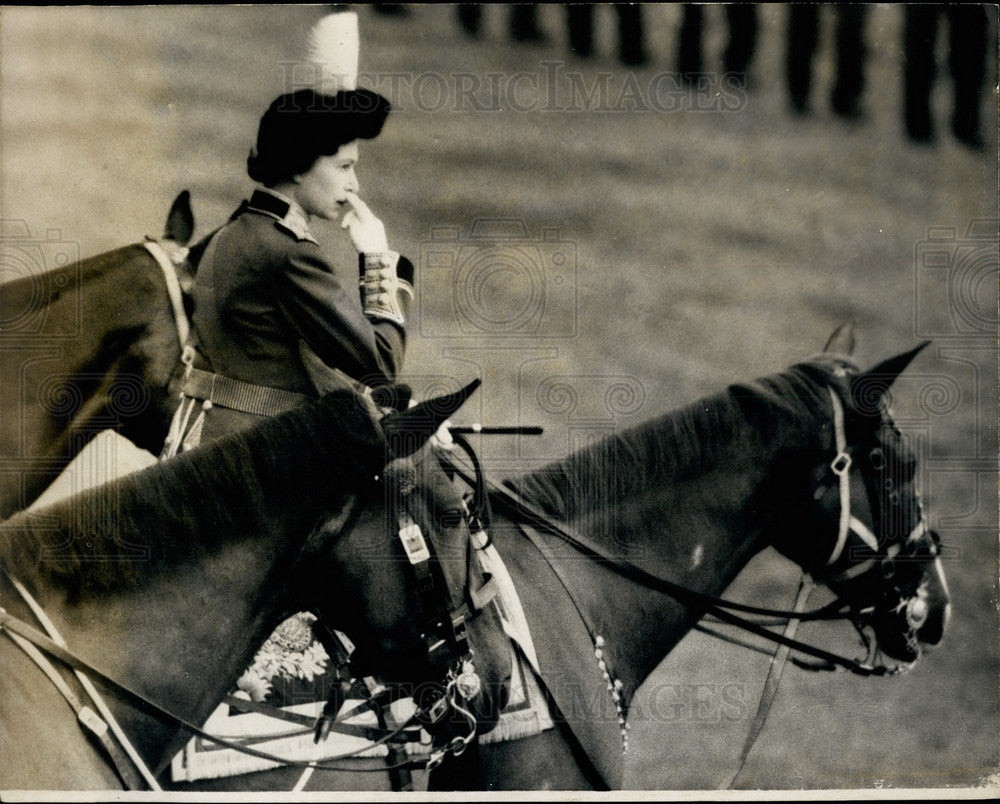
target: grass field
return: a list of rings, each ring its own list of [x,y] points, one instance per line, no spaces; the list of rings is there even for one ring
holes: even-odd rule
[[[705,89],[655,94],[671,86],[678,7],[652,6],[645,10],[651,64],[627,73],[614,59],[613,13],[598,8],[599,57],[586,62],[567,56],[561,8],[540,9],[549,44],[518,47],[507,42],[503,10],[486,7],[486,35],[477,43],[462,36],[450,7],[413,6],[407,18],[361,12],[363,82],[386,93],[398,108],[379,140],[362,145],[361,194],[384,220],[394,248],[415,257],[419,303],[413,315],[406,375],[421,395],[480,376],[485,384],[461,421],[542,424],[544,437],[481,445],[489,473],[503,476],[567,452],[575,443],[695,400],[735,380],[770,374],[818,350],[841,321],[856,322],[859,362],[864,366],[933,337],[894,394],[896,421],[921,446],[925,509],[946,540],[954,616],[946,641],[902,678],[870,679],[787,671],[767,725],[735,786],[740,789],[971,787],[997,784],[1000,656],[997,615],[997,105],[990,86],[982,102],[988,147],[978,154],[952,141],[947,125],[951,99],[944,54],[933,101],[940,133],[936,147],[909,144],[902,132],[901,8],[877,5],[869,21],[865,120],[851,125],[832,115],[827,102],[832,75],[832,15],[827,13],[814,79],[814,114],[802,119],[788,114],[783,73],[785,7],[761,7],[758,53],[747,92],[726,84],[716,71],[723,38],[721,9],[707,9]],[[306,32],[323,7],[5,8],[0,13],[0,218],[25,221],[38,241],[71,243],[83,257],[159,232],[174,194],[191,189],[200,235],[219,225],[252,187],[243,168],[259,116],[273,97],[303,77],[293,68]],[[647,789],[712,790],[733,770],[764,682],[768,658],[694,634],[664,661],[636,699],[628,786]],[[732,598],[787,607],[795,595],[796,571],[768,552],[755,559],[730,591]],[[850,635],[827,626],[803,629],[816,642],[855,651]],[[952,261],[939,270],[927,261],[929,235]],[[334,252],[351,259],[337,232],[321,232]],[[545,396],[556,385],[572,389],[572,396]],[[476,274],[491,259],[503,272]],[[720,706],[724,689],[740,705]]]

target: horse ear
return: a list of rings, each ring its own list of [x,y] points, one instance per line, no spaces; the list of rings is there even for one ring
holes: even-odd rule
[[[854,326],[853,322],[846,322],[838,327],[832,334],[824,347],[823,352],[849,356],[853,354],[855,343]]]
[[[883,361],[854,379],[851,384],[851,391],[852,401],[855,409],[864,412],[877,412],[877,402],[889,389],[893,383],[912,361],[931,341],[925,341],[910,351],[900,354]]]
[[[404,411],[390,414],[382,419],[382,427],[393,455],[397,457],[403,457],[412,454],[421,448],[445,421],[459,409],[478,387],[482,381],[476,379],[455,393],[424,401]]]
[[[164,233],[164,238],[185,246],[189,242],[194,230],[194,218],[190,200],[190,194],[188,190],[183,190],[174,201],[169,211]]]

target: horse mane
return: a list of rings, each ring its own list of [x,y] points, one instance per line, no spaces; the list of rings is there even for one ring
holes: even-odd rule
[[[10,303],[16,303],[23,306],[20,298],[16,295],[23,292],[33,298],[39,293],[39,282],[52,283],[52,289],[44,288],[49,300],[68,291],[63,280],[66,276],[79,277],[80,281],[84,281],[93,274],[103,274],[109,268],[122,264],[122,256],[132,251],[144,250],[141,244],[133,243],[91,256],[63,265],[0,281],[4,289],[4,300],[7,294],[11,294]],[[75,290],[75,282],[71,282],[68,290]]]
[[[706,471],[722,461],[741,454],[749,459],[755,446],[749,439],[774,441],[792,436],[808,439],[803,445],[818,439],[818,429],[829,421],[828,385],[846,399],[848,391],[847,381],[833,373],[838,366],[857,367],[841,358],[820,355],[778,374],[747,383],[733,384],[725,390],[654,419],[610,435],[560,459],[504,483],[550,515],[567,522],[600,506],[617,504],[636,492],[636,487],[666,487]]]
[[[385,458],[383,443],[365,406],[351,392],[334,392],[326,397],[139,472],[86,491],[38,511],[20,513],[0,525],[0,557],[6,569],[17,576],[41,576],[65,588],[72,599],[84,594],[100,594],[136,588],[165,570],[213,554],[227,543],[255,538],[281,538],[281,534],[309,534],[323,512],[337,505],[350,490],[361,488],[361,478],[375,475]]]

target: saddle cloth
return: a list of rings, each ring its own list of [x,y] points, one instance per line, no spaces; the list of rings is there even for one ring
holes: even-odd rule
[[[494,574],[500,589],[496,600],[510,643],[512,662],[511,685],[509,699],[496,727],[478,739],[484,744],[520,739],[541,733],[554,725],[540,684],[533,643],[516,589],[499,555],[492,544],[480,553],[484,571]],[[222,703],[204,727],[211,733],[230,737],[284,759],[318,761],[352,751],[365,749],[359,756],[370,758],[386,757],[386,746],[375,746],[362,738],[332,733],[324,743],[314,744],[311,730],[290,728],[288,724],[256,713],[231,714],[228,705]],[[275,768],[275,763],[221,747],[199,738],[193,738],[173,760],[171,767],[173,781],[177,782],[230,776]],[[410,759],[423,760],[430,756],[430,737],[425,733],[423,742],[405,744]],[[292,711],[318,717],[322,710],[322,701],[287,707]],[[399,721],[409,718],[413,711],[412,700],[406,699],[393,705],[394,713]],[[374,714],[366,711],[349,722],[375,726]],[[356,706],[361,701],[349,700],[343,705],[342,712]]]
[[[509,700],[495,728],[479,738],[481,743],[487,744],[533,736],[554,726],[539,682],[540,671],[534,645],[517,591],[502,559],[494,546],[490,544],[479,553],[483,571],[492,574],[499,586],[496,602],[505,631],[510,639],[512,662],[511,684]]]

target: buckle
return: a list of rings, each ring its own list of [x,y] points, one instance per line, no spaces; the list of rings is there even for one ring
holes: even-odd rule
[[[831,469],[835,475],[841,476],[845,474],[850,468],[852,464],[852,458],[847,452],[841,452],[835,457],[831,463]]]
[[[442,720],[447,713],[449,707],[449,703],[446,696],[442,694],[431,705],[426,707],[417,713],[417,718],[420,723],[425,726],[432,726]]]
[[[185,366],[184,375],[185,382],[191,374],[196,354],[195,350],[191,344],[187,343],[182,347],[181,362]]]

